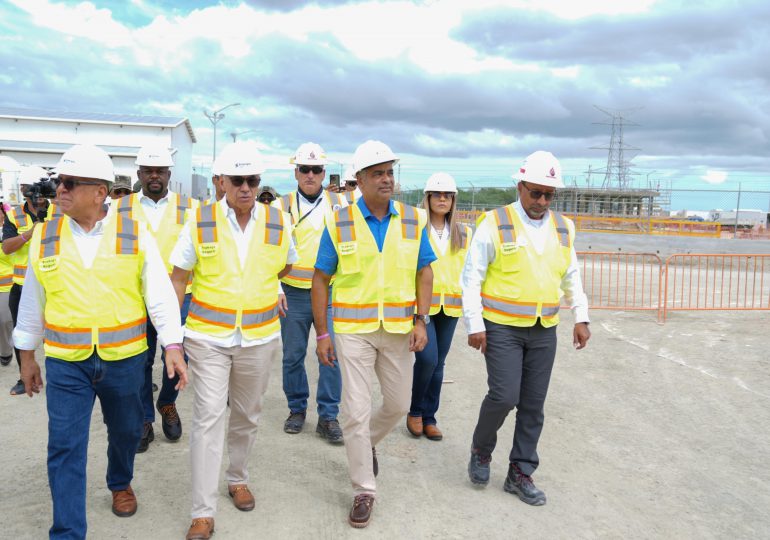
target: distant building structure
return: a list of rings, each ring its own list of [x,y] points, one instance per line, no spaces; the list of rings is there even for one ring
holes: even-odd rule
[[[661,192],[655,190],[635,189],[614,189],[567,186],[558,190],[551,207],[557,211],[568,214],[580,214],[610,217],[647,217],[661,215],[665,201],[661,201]]]
[[[87,113],[0,107],[0,156],[8,156],[23,165],[38,165],[44,167],[53,167],[66,149],[75,144],[93,144],[102,148],[112,157],[117,174],[129,174],[136,180],[136,167],[134,163],[138,150],[146,144],[163,144],[170,149],[175,162],[169,187],[173,191],[194,197],[192,174],[192,148],[196,138],[189,119],[182,117],[146,116],[105,113]]]

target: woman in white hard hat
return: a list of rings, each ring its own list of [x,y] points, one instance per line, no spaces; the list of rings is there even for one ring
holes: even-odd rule
[[[438,258],[432,265],[434,276],[430,315],[431,324],[427,325],[428,344],[423,350],[415,353],[411,406],[407,418],[407,428],[412,435],[419,437],[424,434],[430,440],[441,440],[444,436],[437,426],[435,415],[438,409],[445,360],[449,350],[458,319],[462,314],[461,293],[459,278],[471,238],[471,228],[456,222],[457,189],[454,177],[445,173],[435,173],[425,183],[423,205],[429,216],[431,245]]]

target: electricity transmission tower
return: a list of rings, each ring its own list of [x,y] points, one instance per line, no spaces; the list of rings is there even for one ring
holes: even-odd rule
[[[636,173],[631,170],[631,160],[640,149],[626,144],[624,140],[624,126],[637,126],[639,125],[628,120],[628,116],[642,109],[641,107],[626,109],[608,109],[593,105],[596,109],[608,116],[612,120],[603,122],[597,122],[593,124],[610,126],[611,134],[609,145],[605,146],[591,147],[591,149],[608,150],[606,168],[592,170],[596,173],[604,173],[602,188],[624,190],[629,188],[633,177]]]

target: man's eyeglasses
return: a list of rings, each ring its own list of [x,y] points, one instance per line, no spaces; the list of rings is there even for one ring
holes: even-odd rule
[[[255,175],[250,176],[227,176],[234,187],[241,187],[245,181],[250,188],[255,188],[259,185],[261,178]]]
[[[116,189],[113,189],[111,193],[112,198],[113,197],[121,197],[126,196],[131,194],[132,192],[130,189],[120,188]]]
[[[303,174],[308,174],[311,172],[316,175],[319,175],[324,172],[324,168],[321,166],[317,166],[299,165],[298,170]]]
[[[354,188],[357,187],[357,181],[353,180],[354,181],[346,181],[345,183],[346,187],[350,188]]]
[[[275,198],[272,194],[268,193],[267,194],[263,194],[259,196],[258,201],[264,204],[268,204],[272,203],[275,199]]]
[[[83,185],[104,185],[100,182],[86,181],[75,180],[70,178],[65,179],[55,178],[54,181],[58,187],[60,185],[64,187],[66,191],[70,191],[74,190],[76,186]]]
[[[544,197],[546,201],[551,201],[555,195],[555,191],[549,191],[533,190],[526,185],[526,183],[522,181],[521,184],[529,191],[530,195],[534,200],[538,200],[542,197]]]
[[[451,199],[454,197],[454,193],[450,192],[429,192],[429,195],[438,198],[438,199],[443,198]]]

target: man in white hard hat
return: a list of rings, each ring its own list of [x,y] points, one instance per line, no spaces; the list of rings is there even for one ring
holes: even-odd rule
[[[359,188],[353,166],[350,166],[345,168],[343,176],[344,188],[341,192],[344,192],[344,196],[348,204],[352,204],[358,200],[361,196],[361,192]]]
[[[29,397],[42,389],[41,371],[35,359],[35,350],[44,339],[46,375],[46,403],[48,414],[48,477],[53,503],[53,522],[49,538],[86,538],[86,465],[91,415],[95,398],[99,398],[108,439],[106,480],[113,497],[112,512],[123,518],[134,514],[138,506],[131,485],[135,455],[142,431],[142,393],[146,348],[145,330],[148,313],[167,349],[166,370],[179,376],[179,390],[186,385],[187,376],[181,348],[182,332],[176,298],[154,240],[142,224],[108,211],[104,204],[114,179],[112,161],[102,149],[89,145],[77,145],[65,152],[55,170],[58,175],[57,202],[64,214],[36,228],[30,244],[30,256],[14,340],[22,354],[22,378]]]
[[[375,447],[407,413],[410,403],[414,357],[413,352],[422,350],[427,342],[426,328],[431,301],[433,275],[430,264],[437,259],[429,243],[425,212],[392,200],[395,185],[393,167],[399,159],[385,143],[370,140],[359,146],[354,155],[354,166],[362,197],[356,204],[337,210],[329,219],[319,247],[311,293],[319,361],[331,367],[338,358],[342,375],[342,426],[354,499],[348,519],[351,526],[363,529],[369,522],[376,492],[375,477],[378,471]],[[333,274],[335,278],[332,291],[332,312],[335,340],[333,347],[326,318],[328,287]],[[383,399],[381,407],[372,412],[372,375],[377,374]]]
[[[483,401],[474,433],[468,471],[471,482],[483,486],[489,482],[491,456],[496,444],[497,432],[512,409],[516,408],[516,423],[504,489],[531,505],[543,505],[547,501],[544,492],[536,487],[531,478],[539,463],[537,446],[544,422],[544,405],[556,351],[561,291],[576,317],[571,339],[578,350],[584,348],[590,337],[587,300],[582,287],[574,245],[575,230],[573,222],[548,208],[557,189],[564,187],[559,161],[549,152],[539,151],[528,156],[513,178],[518,180],[518,201],[481,215],[461,276],[463,313],[468,334],[468,344],[485,354],[489,390]]]
[[[121,215],[144,223],[155,239],[169,275],[172,269],[169,258],[186,219],[198,206],[198,201],[170,191],[168,187],[174,162],[168,148],[160,144],[141,147],[134,164],[138,166],[137,175],[143,189],[138,193],[129,195],[113,202],[113,208]],[[177,442],[182,436],[182,425],[176,406],[178,380],[169,379],[166,370],[162,370],[162,381],[156,403],[153,403],[153,368],[157,345],[157,334],[153,325],[147,324],[147,363],[145,371],[145,383],[142,396],[144,407],[144,425],[138,453],[146,452],[154,438],[155,407],[161,415],[163,433],[170,442]],[[188,293],[181,309],[182,325],[186,319],[190,298]],[[165,363],[165,351],[161,345],[161,361]]]
[[[313,320],[310,290],[318,248],[325,225],[325,216],[346,203],[337,195],[323,190],[322,184],[327,162],[325,151],[317,144],[310,142],[299,146],[293,158],[298,189],[277,199],[272,205],[291,215],[295,240],[299,259],[288,274],[283,277],[281,286],[287,306],[286,315],[280,319],[283,348],[283,389],[287,399],[290,413],[284,424],[284,432],[291,434],[302,432],[306,416],[308,398],[310,394],[305,362],[309,333]],[[343,444],[343,435],[337,419],[339,408],[341,385],[340,371],[337,367],[320,364],[316,395],[318,419],[316,430],[318,434],[332,444]]]
[[[29,242],[38,223],[43,223],[50,203],[47,199],[39,197],[35,200],[28,191],[30,187],[41,180],[48,178],[48,172],[40,166],[29,166],[22,169],[18,179],[20,190],[25,199],[24,205],[11,208],[3,225],[2,247],[3,254],[10,255],[13,263],[13,284],[9,292],[8,304],[15,326],[18,318],[19,306],[28,262]],[[10,395],[20,395],[26,393],[21,377],[10,391]],[[14,348],[16,359],[20,368],[21,364],[19,349]]]
[[[192,475],[192,522],[187,535],[188,540],[209,538],[213,532],[219,494],[218,487],[226,423],[228,427],[227,440],[230,463],[226,473],[229,494],[236,508],[243,511],[252,511],[256,503],[249,489],[248,461],[254,443],[272,362],[280,352],[280,330],[277,292],[280,278],[288,273],[298,257],[292,243],[291,218],[276,208],[256,203],[256,194],[265,168],[257,146],[253,142],[239,141],[226,146],[218,157],[225,197],[217,203],[201,206],[182,231],[170,259],[174,266],[172,279],[181,305],[189,275],[193,272],[192,299],[185,329],[185,342],[194,389],[190,450]],[[228,396],[230,408],[229,424],[226,413]]]

